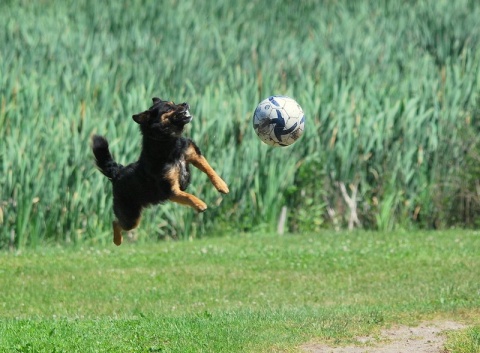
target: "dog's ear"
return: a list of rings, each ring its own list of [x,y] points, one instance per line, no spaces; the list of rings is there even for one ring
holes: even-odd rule
[[[147,111],[133,115],[132,117],[135,122],[139,124],[142,124],[148,121],[150,117],[150,111],[147,110]]]
[[[155,97],[153,98],[152,99],[154,105],[157,103],[163,101],[159,98],[157,97]]]

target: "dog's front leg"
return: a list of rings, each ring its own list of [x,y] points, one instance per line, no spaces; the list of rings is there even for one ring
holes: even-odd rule
[[[199,212],[204,212],[207,208],[207,204],[195,196],[184,191],[180,190],[179,175],[179,168],[173,168],[166,174],[166,178],[170,181],[171,191],[171,195],[169,200],[180,204],[189,206],[195,209]]]
[[[209,164],[205,157],[200,154],[198,148],[193,144],[186,150],[186,160],[192,164],[197,168],[206,174],[213,184],[218,191],[225,194],[229,193],[229,189],[226,183],[215,171]]]
[[[193,195],[182,191],[176,191],[170,198],[171,201],[175,202],[180,204],[189,206],[195,209],[199,212],[203,212],[207,209],[207,205],[204,202]]]

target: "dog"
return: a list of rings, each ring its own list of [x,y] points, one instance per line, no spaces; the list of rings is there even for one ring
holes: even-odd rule
[[[92,147],[96,165],[100,171],[112,182],[113,196],[113,210],[116,218],[113,222],[113,241],[118,247],[122,242],[122,231],[130,231],[139,225],[142,209],[151,205],[162,203],[169,200],[184,205],[190,206],[200,213],[207,209],[207,204],[195,196],[185,191],[190,183],[190,163],[206,174],[217,190],[224,194],[230,193],[227,185],[209,164],[197,145],[190,139],[182,136],[184,127],[193,120],[187,103],[177,104],[154,97],[152,106],[147,110],[132,116],[133,120],[139,125],[142,137],[142,149],[138,161],[124,166],[115,162],[109,150],[108,142],[105,137],[97,135],[92,136]]]

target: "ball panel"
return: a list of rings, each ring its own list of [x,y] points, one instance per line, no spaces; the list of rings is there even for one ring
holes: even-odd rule
[[[278,109],[281,108],[283,109],[290,98],[286,96],[272,96],[267,99],[274,104],[274,108]],[[274,102],[276,103],[273,103]]]

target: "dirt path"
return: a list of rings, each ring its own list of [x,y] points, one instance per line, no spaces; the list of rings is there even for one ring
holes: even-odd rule
[[[357,337],[358,344],[354,346],[334,347],[318,344],[308,344],[302,347],[305,352],[312,353],[441,353],[445,352],[444,348],[445,338],[444,332],[446,331],[464,328],[464,326],[456,322],[444,321],[439,322],[431,322],[422,324],[417,327],[412,327],[400,326],[384,330],[383,329],[379,337]]]

